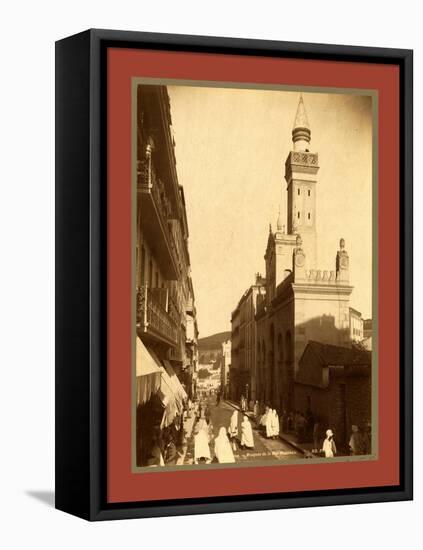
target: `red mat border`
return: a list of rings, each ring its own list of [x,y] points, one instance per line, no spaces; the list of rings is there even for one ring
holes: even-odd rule
[[[399,67],[392,65],[240,56],[156,51],[118,48],[108,48],[107,154],[108,188],[108,285],[107,482],[107,499],[109,503],[219,496],[399,485],[399,155]],[[378,250],[379,278],[378,282],[379,366],[379,457],[377,461],[254,467],[246,468],[144,473],[131,473],[131,170],[131,78],[135,76],[140,77],[305,86],[376,89],[379,93],[379,157],[378,162],[379,186]]]

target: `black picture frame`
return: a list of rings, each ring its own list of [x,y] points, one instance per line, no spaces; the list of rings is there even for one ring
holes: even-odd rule
[[[412,174],[413,134],[413,54],[411,50],[300,43],[104,30],[92,29],[56,42],[56,372],[56,508],[89,520],[99,520],[240,511],[407,500],[412,499],[412,402],[413,262]],[[400,486],[211,498],[187,499],[168,501],[110,504],[106,502],[106,316],[107,208],[106,185],[106,53],[108,47],[198,52],[361,62],[398,65],[400,72],[400,292],[401,299],[400,316]]]

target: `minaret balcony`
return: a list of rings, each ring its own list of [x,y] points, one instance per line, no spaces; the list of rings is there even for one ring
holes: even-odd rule
[[[307,173],[316,174],[319,168],[318,163],[318,153],[313,153],[306,151],[291,151],[288,156],[286,160],[285,167],[285,176],[287,180],[289,180],[293,172],[300,172]]]
[[[290,154],[291,159],[291,163],[294,164],[309,166],[318,166],[318,153],[313,153],[301,151],[292,151]]]
[[[155,249],[155,255],[162,272],[166,279],[175,280],[179,278],[179,269],[180,263],[177,248],[171,228],[170,223],[172,216],[172,210],[170,201],[168,200],[164,184],[157,175],[150,160],[146,159],[138,162],[137,171],[137,195],[140,206],[140,222],[143,233],[149,242],[154,243]]]
[[[136,297],[136,315],[137,331],[145,336],[149,339],[172,346],[177,346],[178,342],[178,328],[177,324],[167,311],[168,305],[168,289],[150,287],[145,284],[137,288]]]

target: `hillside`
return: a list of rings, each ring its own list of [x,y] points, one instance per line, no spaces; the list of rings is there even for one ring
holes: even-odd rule
[[[231,335],[230,330],[225,332],[218,333],[199,339],[198,342],[198,346],[199,350],[208,350],[221,349],[221,344],[226,340],[230,339]]]

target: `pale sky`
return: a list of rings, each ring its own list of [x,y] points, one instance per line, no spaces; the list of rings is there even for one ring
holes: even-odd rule
[[[270,222],[275,230],[279,207],[286,225],[287,198],[284,166],[287,155],[293,149],[291,133],[300,93],[288,91],[231,89],[181,86],[168,86],[176,145],[178,180],[184,187],[190,236],[189,247],[200,337],[230,329],[230,317],[244,291],[253,283],[256,271],[265,274],[264,256]],[[319,154],[316,215],[317,233],[317,269],[334,270],[339,241],[343,236],[350,258],[350,282],[354,287],[349,304],[363,313],[363,318],[372,317],[372,101],[370,97],[341,94],[302,93],[311,129],[311,151]]]

